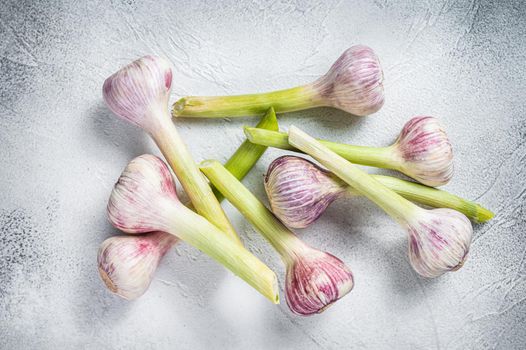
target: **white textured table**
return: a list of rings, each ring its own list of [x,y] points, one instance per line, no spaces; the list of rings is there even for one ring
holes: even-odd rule
[[[526,7],[523,1],[431,1],[417,5],[410,2],[369,1],[225,2],[165,1],[38,2],[6,0],[0,6],[0,348],[183,349],[438,348],[458,349],[523,348],[526,341],[526,206],[526,131],[524,94],[526,90]],[[279,116],[283,130],[293,123],[320,137],[359,144],[386,145],[393,141],[404,122],[418,113],[440,117],[454,145],[456,173],[447,190],[477,201],[497,212],[494,221],[477,227],[468,263],[459,271],[431,281],[419,278],[408,265],[405,233],[375,206],[363,199],[336,202],[314,226],[299,233],[306,241],[338,256],[351,266],[356,278],[355,290],[321,315],[303,319],[290,313],[285,303],[275,307],[241,281],[194,249],[182,244],[167,255],[148,292],[136,302],[127,302],[109,294],[98,277],[96,262],[97,247],[107,237],[117,233],[106,221],[105,206],[112,187],[124,166],[136,155],[159,152],[144,133],[116,119],[102,103],[101,90],[103,79],[134,58],[151,53],[168,57],[175,66],[172,100],[187,94],[226,94],[283,88],[311,81],[326,71],[339,54],[356,42],[369,45],[378,53],[384,68],[387,101],[383,109],[371,117],[357,118],[335,110],[321,109]],[[177,120],[176,124],[197,160],[216,157],[223,162],[243,140],[242,126],[256,124],[256,119],[229,120]],[[283,268],[276,254],[228,203],[224,206],[247,246],[283,277]],[[271,161],[284,152],[269,149],[244,182],[263,199],[262,175]]]

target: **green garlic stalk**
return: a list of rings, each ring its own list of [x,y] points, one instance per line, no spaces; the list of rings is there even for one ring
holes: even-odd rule
[[[246,139],[225,164],[225,168],[234,175],[237,179],[242,180],[246,175],[250,171],[266,150],[266,146],[257,145],[247,140]],[[277,131],[279,130],[277,119],[274,109],[270,107],[256,127],[257,128],[262,130]],[[221,202],[224,198],[220,192],[212,186],[216,198]]]

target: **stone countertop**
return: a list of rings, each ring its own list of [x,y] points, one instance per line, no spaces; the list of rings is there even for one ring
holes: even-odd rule
[[[526,342],[526,173],[526,131],[524,95],[526,90],[526,4],[521,1],[358,1],[151,1],[63,1],[41,2],[7,0],[0,4],[0,296],[0,348],[171,349],[312,349],[368,348],[373,349],[451,349],[522,348]],[[294,124],[321,138],[377,146],[390,145],[407,119],[420,114],[437,116],[446,127],[455,151],[455,176],[445,189],[478,202],[497,213],[490,223],[475,226],[474,240],[467,264],[460,270],[430,281],[418,277],[408,264],[406,234],[374,205],[361,198],[337,201],[313,226],[298,232],[304,240],[343,259],[353,270],[357,282],[353,291],[321,315],[305,318],[292,315],[285,302],[275,307],[232,274],[184,243],[166,255],[148,293],[131,303],[109,294],[97,273],[96,253],[103,239],[118,233],[107,222],[105,208],[112,186],[129,160],[143,153],[160,154],[145,133],[113,117],[100,98],[103,79],[130,61],[146,54],[159,54],[171,60],[175,68],[171,102],[187,94],[207,95],[265,91],[307,83],[324,73],[345,49],[358,42],[374,48],[381,60],[385,75],[386,103],[382,110],[369,117],[357,118],[329,108],[279,115],[282,130]],[[226,160],[244,138],[241,126],[256,124],[256,118],[175,121],[196,160],[211,158]],[[277,272],[282,287],[284,270],[276,254],[230,204],[223,204],[247,247]],[[266,202],[261,179],[269,163],[284,152],[270,149],[243,182]]]

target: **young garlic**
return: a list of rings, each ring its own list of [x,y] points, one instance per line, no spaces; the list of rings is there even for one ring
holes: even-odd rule
[[[330,204],[337,199],[343,197],[361,195],[356,190],[330,172],[305,159],[294,156],[283,156],[274,160],[269,166],[264,181],[265,188],[273,213],[287,226],[291,228],[304,228],[316,221]],[[461,212],[476,222],[484,222],[490,220],[495,214],[477,204],[442,190],[388,176],[378,175],[371,175],[373,178],[405,198],[428,206],[440,208],[444,207],[454,209]]]
[[[462,266],[467,256],[472,238],[472,227],[468,217],[457,211],[444,208],[428,210],[419,207],[405,199],[379,182],[356,166],[332,151],[299,129],[293,126],[289,131],[289,143],[295,147],[310,155],[356,190],[374,202],[406,229],[409,235],[409,252],[410,262],[415,271],[424,277],[430,278],[439,276],[446,272],[456,270]]]
[[[251,285],[262,294],[273,302],[278,304],[279,300],[277,288],[277,280],[274,272],[243,247],[226,235],[203,217],[190,210],[179,201],[176,193],[175,186],[170,170],[162,160],[152,155],[142,155],[132,160],[124,170],[111,193],[107,209],[109,219],[113,226],[127,233],[143,233],[155,231],[161,231],[171,234],[192,245],[220,263]]]
[[[175,236],[162,232],[158,232],[137,236],[119,236],[110,238],[102,243],[98,256],[99,272],[101,277],[110,291],[128,300],[135,299],[145,293],[149,286],[159,262],[167,251],[178,241]],[[237,179],[243,179],[268,147],[252,144],[246,139],[224,165]],[[277,131],[278,127],[275,113],[272,108],[264,115],[256,127]],[[216,189],[214,193],[220,202],[224,198]]]
[[[425,185],[434,187],[444,185],[451,179],[453,172],[453,157],[452,148],[446,133],[436,118],[428,116],[417,116],[408,121],[404,126],[396,141],[389,147],[370,147],[350,145],[321,140],[319,141],[333,151],[353,163],[387,169],[397,170]],[[256,144],[288,150],[299,151],[288,143],[288,134],[254,128],[245,128],[245,134],[250,141]]]
[[[351,291],[354,285],[352,271],[339,259],[330,254],[314,249],[303,242],[280,222],[251,192],[224,167],[219,162],[210,160],[201,163],[201,170],[211,182],[243,215],[269,242],[279,254],[286,266],[286,276],[285,287],[287,304],[294,313],[302,315],[310,315],[321,312]]]
[[[99,274],[109,290],[123,298],[130,300],[136,299],[145,293],[151,283],[155,272],[161,260],[169,249],[179,240],[176,237],[164,232],[154,232],[143,235],[133,236],[116,236],[108,238],[102,243],[98,253],[98,264]]]
[[[361,45],[356,45],[348,49],[339,57],[326,74],[315,81],[306,85],[288,89],[265,93],[230,96],[215,96],[209,97],[189,96],[179,99],[173,106],[172,113],[174,117],[233,117],[258,115],[273,106],[277,113],[295,111],[318,107],[334,107],[358,116],[364,116],[374,113],[380,109],[384,102],[383,73],[377,56],[371,48]]]
[[[110,109],[119,117],[145,130],[154,140],[169,163],[190,199],[195,210],[207,219],[241,246],[241,242],[208,184],[200,173],[193,159],[171,120],[168,108],[168,102],[172,81],[172,71],[170,63],[160,57],[150,56],[145,56],[127,65],[106,79],[103,86],[103,98]]]

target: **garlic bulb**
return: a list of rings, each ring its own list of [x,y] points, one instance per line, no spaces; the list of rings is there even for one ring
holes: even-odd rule
[[[286,298],[288,306],[294,313],[302,315],[309,315],[322,312],[343,296],[350,292],[354,285],[353,275],[350,269],[339,259],[328,253],[308,248],[308,252],[304,252],[293,260],[287,264],[286,287]]]
[[[467,256],[471,243],[473,230],[471,224],[467,218],[459,212],[449,209],[440,208],[438,209],[422,211],[419,215],[408,223],[409,243],[409,256],[410,262],[415,271],[425,277],[431,278],[439,276],[446,272],[457,270],[462,266]]]
[[[155,272],[161,260],[166,253],[178,240],[175,236],[162,232],[154,232],[138,236],[115,236],[107,239],[102,243],[98,253],[98,259],[99,273],[102,279],[110,291],[126,299],[131,300],[138,298],[146,292],[153,278]]]
[[[339,57],[326,74],[313,83],[315,89],[321,97],[324,105],[334,107],[358,116],[365,116],[376,112],[383,106],[384,102],[383,72],[378,58],[372,49],[363,45],[357,45],[348,49]]]
[[[412,118],[408,123],[406,123],[394,145],[394,148],[401,161],[397,169],[420,182],[432,187],[444,185],[449,182],[453,174],[453,155],[452,148],[446,133],[437,119],[429,116],[420,116]]]
[[[172,81],[172,71],[170,63],[162,58],[154,56],[145,56],[132,62],[106,79],[103,85],[103,98],[110,109],[119,117],[143,129],[148,132],[154,132],[160,125],[163,115],[163,111],[167,109],[168,100],[170,93]]]
[[[344,186],[328,172],[301,158],[290,156],[283,156],[274,160],[270,165],[264,178],[264,185],[273,213],[287,226],[293,228],[303,228],[316,221],[329,205],[345,191],[346,186]]]
[[[172,113],[173,117],[210,117],[208,118],[251,116],[262,114],[269,108],[273,107],[277,113],[281,113],[325,106],[337,108],[355,115],[362,116],[374,113],[380,109],[384,102],[383,74],[378,57],[371,48],[363,45],[356,45],[348,49],[339,57],[326,74],[312,83],[288,89],[264,93],[229,96],[190,96],[184,97],[174,103]]]

